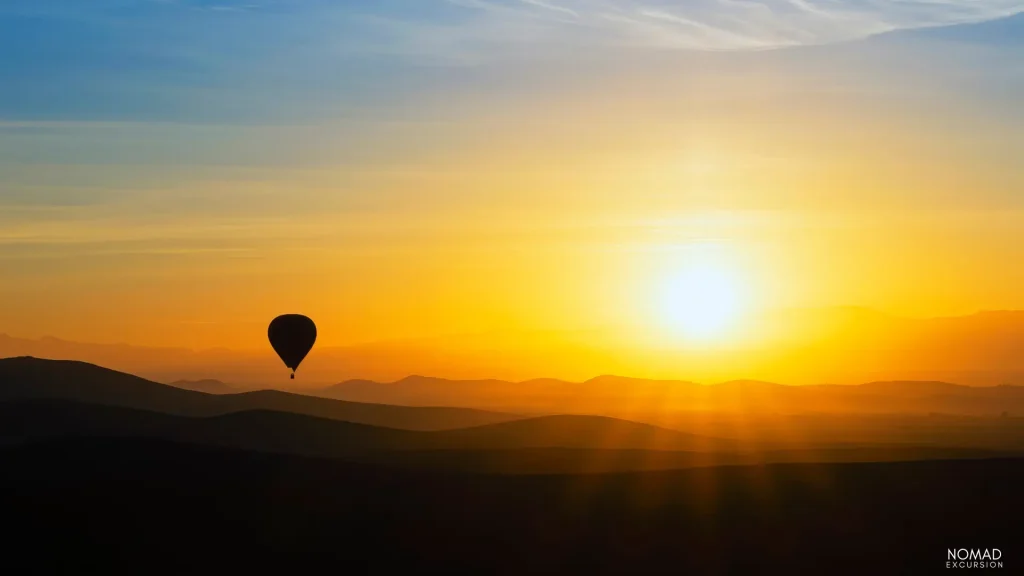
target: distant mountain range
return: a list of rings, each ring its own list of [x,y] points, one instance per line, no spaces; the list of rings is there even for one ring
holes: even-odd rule
[[[971,387],[941,382],[877,382],[858,385],[824,385],[790,386],[754,381],[736,381],[707,386],[685,381],[662,381],[605,376],[578,383],[550,379],[510,382],[496,380],[458,381],[412,376],[392,383],[353,380],[310,393],[325,397],[353,401],[415,406],[426,405],[448,405],[534,413],[575,413],[637,416],[673,412],[699,412],[757,414],[841,413],[846,414],[921,414],[936,413],[970,415],[1024,415],[1024,386]]]

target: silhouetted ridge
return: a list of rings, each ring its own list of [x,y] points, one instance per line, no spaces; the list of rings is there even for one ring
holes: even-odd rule
[[[35,399],[58,399],[132,408],[185,416],[208,416],[255,409],[282,411],[352,422],[408,429],[431,430],[479,425],[510,420],[518,416],[460,408],[405,407],[343,401],[276,391],[263,391],[216,395],[173,387],[86,363],[73,361],[45,360],[28,357],[0,359],[0,400]]]
[[[348,381],[317,391],[320,396],[356,401],[415,406],[447,405],[519,412],[593,414],[642,420],[645,414],[677,412],[712,412],[793,414],[810,413],[909,414],[943,413],[979,415],[995,415],[1004,412],[1024,414],[1024,386],[976,387],[929,381],[905,381],[875,382],[857,385],[816,385],[794,386],[754,380],[737,380],[708,385],[676,380],[654,380],[605,375],[582,382],[571,382],[554,379],[538,379],[516,382],[493,380],[451,380],[413,376],[391,383],[378,383],[367,380]]]
[[[185,402],[208,395],[199,392],[183,390],[91,364],[72,360],[49,360],[30,357],[0,359],[0,392],[3,398],[58,398],[119,404],[150,395],[165,401]]]
[[[218,380],[208,379],[202,380],[180,380],[169,383],[169,385],[178,388],[211,394],[230,394],[240,392],[237,389]]]

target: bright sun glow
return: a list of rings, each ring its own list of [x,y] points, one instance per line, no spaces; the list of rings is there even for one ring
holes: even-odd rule
[[[712,254],[685,262],[681,270],[666,282],[661,296],[659,314],[663,323],[674,332],[688,339],[704,341],[724,336],[736,325],[742,314],[744,306],[741,283],[736,272],[728,267],[724,261],[717,260]]]

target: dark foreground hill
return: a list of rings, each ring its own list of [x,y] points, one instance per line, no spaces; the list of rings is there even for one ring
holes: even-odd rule
[[[184,416],[211,416],[247,410],[274,410],[371,425],[413,430],[435,430],[460,428],[513,420],[519,416],[463,408],[405,407],[348,402],[268,390],[235,394],[209,394],[156,383],[131,375],[80,362],[19,357],[0,359],[0,401],[27,399],[57,399],[131,408]]]
[[[259,573],[442,574],[945,574],[948,548],[1000,548],[1004,573],[1019,573],[1024,566],[1019,523],[1024,507],[1018,491],[1024,483],[1024,460],[933,461],[916,463],[779,465],[611,475],[507,476],[414,473],[332,461],[221,450],[142,440],[75,440],[0,450],[0,507],[5,531],[3,563],[15,573],[192,574]]]
[[[412,469],[512,474],[583,473],[678,469],[705,466],[775,462],[850,462],[985,458],[1022,455],[1024,451],[1001,451],[943,446],[911,445],[823,446],[782,450],[758,449],[731,441],[701,437],[641,424],[599,417],[566,416],[546,417],[457,430],[424,432],[390,429],[270,411],[254,411],[202,418],[189,418],[123,408],[57,401],[0,402],[0,444],[9,445],[65,438],[145,438],[272,453],[326,457]]]
[[[9,443],[67,437],[142,437],[262,451],[329,457],[349,456],[372,451],[457,449],[462,450],[496,450],[526,448],[551,448],[719,451],[736,450],[736,444],[730,441],[702,437],[642,424],[601,417],[575,416],[555,416],[455,430],[425,432],[393,429],[273,411],[247,411],[202,418],[184,417],[118,407],[49,400],[26,400],[14,402],[0,402],[0,440]]]

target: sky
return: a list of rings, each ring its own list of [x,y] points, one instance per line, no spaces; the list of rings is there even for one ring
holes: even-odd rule
[[[279,313],[303,312],[317,320],[322,342],[331,345],[500,330],[579,330],[602,326],[653,326],[689,308],[664,295],[695,269],[705,278],[721,272],[740,310],[861,305],[897,315],[929,317],[1024,307],[1024,62],[1024,3],[999,0],[267,0],[0,0],[0,332],[32,338],[50,335],[83,341],[195,347],[264,348],[267,322]]]

